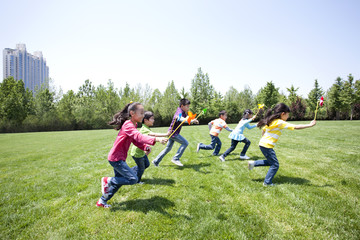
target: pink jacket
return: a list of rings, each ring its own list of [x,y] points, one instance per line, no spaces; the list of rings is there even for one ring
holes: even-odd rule
[[[151,145],[155,145],[155,137],[151,137],[146,135],[143,135],[137,130],[135,125],[128,119],[123,125],[120,130],[112,148],[109,153],[108,158],[109,161],[126,161],[127,155],[128,150],[132,142],[136,146],[145,151],[148,146],[147,144]]]

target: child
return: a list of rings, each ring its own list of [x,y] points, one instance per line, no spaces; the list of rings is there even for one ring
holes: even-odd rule
[[[142,135],[136,128],[137,123],[142,121],[144,114],[144,107],[139,103],[135,102],[126,105],[122,111],[114,115],[113,121],[109,122],[110,125],[117,125],[116,130],[120,130],[112,148],[109,153],[108,158],[109,163],[114,169],[115,177],[103,177],[101,181],[102,191],[102,197],[97,201],[96,205],[99,207],[110,208],[106,201],[110,200],[122,185],[130,185],[135,184],[138,180],[137,174],[126,164],[127,151],[132,143],[143,150],[148,154],[151,150],[148,144],[153,145],[157,142],[164,144],[168,141],[166,138],[151,137],[146,135]]]
[[[233,130],[228,127],[225,121],[226,121],[227,117],[227,112],[223,110],[219,112],[219,118],[212,121],[208,123],[209,128],[210,132],[211,142],[209,145],[205,145],[202,143],[198,143],[197,147],[197,151],[198,153],[200,149],[209,150],[210,150],[214,149],[213,154],[215,157],[219,154],[221,147],[222,144],[220,139],[218,136],[222,129],[224,128],[229,131],[232,132]]]
[[[168,131],[169,135],[174,131],[176,131],[174,133],[169,140],[165,149],[151,162],[157,167],[163,158],[172,148],[175,141],[181,144],[181,145],[172,160],[173,163],[179,166],[183,166],[183,165],[180,161],[180,159],[183,153],[188,145],[188,141],[183,137],[180,134],[180,132],[182,127],[181,125],[178,129],[177,127],[185,120],[187,116],[187,112],[189,111],[190,101],[187,99],[181,99],[178,107],[177,110],[174,115]],[[190,122],[193,123],[198,124],[198,119],[194,119]]]
[[[137,172],[138,181],[137,183],[141,184],[144,182],[141,182],[141,178],[146,168],[148,168],[150,164],[146,153],[141,149],[133,145],[131,151],[131,155],[133,159],[134,159],[137,165],[137,166],[133,167],[133,171]],[[152,136],[157,137],[168,137],[168,132],[167,134],[153,133],[150,129],[153,125],[155,120],[154,119],[154,115],[151,111],[147,111],[144,113],[144,117],[142,122],[143,124],[139,132],[144,135]]]
[[[249,109],[248,109],[244,111],[243,116],[243,117],[236,127],[233,132],[230,133],[229,138],[232,139],[231,142],[231,147],[222,154],[219,158],[220,160],[224,162],[225,161],[225,157],[233,151],[234,151],[236,147],[239,142],[244,142],[245,144],[242,151],[240,155],[240,159],[249,159],[251,158],[246,155],[246,153],[251,143],[243,134],[245,127],[249,129],[255,128],[257,126],[248,124],[255,119],[256,115],[253,118],[253,112]]]
[[[248,167],[251,171],[254,167],[265,166],[270,166],[270,167],[264,181],[263,186],[273,186],[272,181],[279,168],[279,163],[275,152],[273,148],[278,140],[279,136],[282,134],[282,130],[285,129],[293,130],[296,129],[303,129],[307,128],[312,127],[316,124],[316,120],[311,121],[310,124],[302,125],[296,125],[285,122],[289,118],[290,108],[283,103],[278,103],[274,108],[267,111],[265,118],[258,122],[258,128],[264,127],[262,129],[262,138],[260,139],[259,146],[263,154],[266,158],[266,160],[248,161]]]

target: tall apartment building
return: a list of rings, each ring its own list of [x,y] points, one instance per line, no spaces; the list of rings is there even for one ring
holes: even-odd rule
[[[18,80],[23,80],[25,87],[34,92],[42,86],[48,87],[49,81],[49,69],[46,64],[46,60],[43,56],[41,51],[36,51],[33,55],[27,52],[25,44],[17,44],[15,49],[5,48],[3,51],[3,75],[4,79],[11,76]]]

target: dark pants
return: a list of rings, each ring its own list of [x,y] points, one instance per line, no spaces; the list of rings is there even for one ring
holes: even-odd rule
[[[213,154],[214,155],[218,155],[220,151],[222,143],[221,144],[220,138],[216,136],[210,135],[211,139],[211,143],[209,145],[205,145],[202,143],[200,143],[199,148],[202,149],[206,150],[210,150],[214,149]]]
[[[240,156],[245,156],[248,149],[251,143],[251,141],[246,138],[242,139],[244,140],[239,141],[232,139],[231,143],[231,147],[228,149],[223,153],[223,157],[225,157],[233,151],[234,151],[236,147],[239,142],[244,142],[245,144],[241,153]]]
[[[271,148],[267,148],[260,146],[260,149],[265,157],[266,157],[266,160],[258,160],[254,162],[255,167],[264,166],[270,166],[270,167],[264,181],[265,184],[271,184],[273,179],[279,168],[279,164],[275,151]]]
[[[150,164],[148,158],[146,154],[145,156],[140,158],[132,157],[135,161],[137,165],[132,168],[135,173],[137,173],[138,180],[138,184],[139,183],[144,172],[146,168],[148,168]]]

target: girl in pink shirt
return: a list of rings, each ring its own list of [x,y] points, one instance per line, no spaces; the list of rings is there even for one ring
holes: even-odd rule
[[[127,165],[126,161],[127,153],[131,143],[143,150],[146,154],[150,153],[151,149],[149,145],[153,145],[157,142],[164,144],[167,142],[167,138],[159,137],[151,137],[147,135],[142,135],[136,128],[138,122],[142,122],[144,115],[144,107],[139,103],[135,102],[126,105],[122,111],[114,115],[113,120],[108,124],[112,125],[116,125],[116,130],[120,130],[112,148],[109,153],[108,158],[109,163],[114,169],[115,177],[103,177],[101,181],[102,197],[97,201],[96,205],[99,207],[109,208],[110,207],[107,203],[122,185],[131,185],[137,183],[138,180],[136,172]]]

